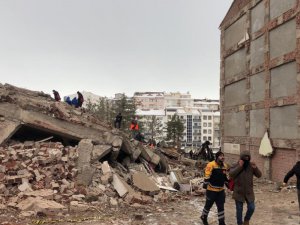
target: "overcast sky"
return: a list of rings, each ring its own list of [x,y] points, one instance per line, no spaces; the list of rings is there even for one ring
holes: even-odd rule
[[[62,96],[80,91],[89,91],[102,96],[112,97],[116,93],[124,93],[131,97],[135,91],[145,91],[190,92],[193,98],[219,98],[220,48],[220,32],[218,28],[233,0],[25,0],[0,0],[0,83],[6,83],[51,94],[53,89],[58,90]]]

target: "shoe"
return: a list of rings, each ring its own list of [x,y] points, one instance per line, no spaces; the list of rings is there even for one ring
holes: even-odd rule
[[[207,220],[207,216],[201,216],[200,218],[202,221],[203,225],[209,225]]]
[[[245,220],[243,224],[244,225],[250,225],[249,220]]]

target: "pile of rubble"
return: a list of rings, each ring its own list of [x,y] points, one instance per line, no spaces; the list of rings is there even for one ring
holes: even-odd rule
[[[161,201],[165,202],[178,196],[177,192],[192,194],[203,194],[200,184],[203,180],[201,172],[206,163],[184,158],[173,149],[152,149],[135,140],[131,140],[123,133],[110,127],[83,110],[74,108],[62,102],[55,102],[50,96],[40,92],[35,92],[8,85],[0,85],[0,156],[0,209],[13,208],[29,215],[35,215],[39,213],[50,215],[58,212],[83,211],[95,205],[114,207],[130,205],[138,206]]]

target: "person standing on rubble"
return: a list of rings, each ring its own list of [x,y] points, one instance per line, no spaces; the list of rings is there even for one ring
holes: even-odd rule
[[[78,107],[82,107],[83,101],[84,103],[84,98],[81,92],[77,91],[78,99],[77,97],[78,103]]]
[[[200,218],[204,225],[208,225],[208,220],[207,220],[209,212],[215,202],[217,207],[218,213],[218,217],[219,225],[225,225],[225,214],[224,210],[225,198],[225,193],[224,186],[228,181],[228,165],[224,163],[224,153],[220,152],[216,152],[216,159],[213,161],[208,163],[205,169],[204,183],[202,187],[206,189],[206,201]]]
[[[132,133],[132,138],[135,138],[139,131],[139,126],[136,119],[134,118],[133,118],[130,125],[130,129]]]
[[[122,117],[121,113],[118,113],[118,114],[115,119],[115,124],[114,122],[115,128],[116,128],[120,129],[121,125]]]
[[[297,181],[297,192],[298,198],[299,212],[300,210],[300,161],[298,161],[293,167],[286,175],[284,178],[283,185],[284,186],[286,186],[289,179],[294,175],[296,175]]]
[[[254,212],[255,208],[255,197],[253,187],[253,176],[256,176],[258,178],[262,176],[261,172],[255,163],[251,159],[250,151],[245,150],[240,152],[240,159],[237,164],[232,167],[229,172],[230,177],[234,180],[235,186],[234,184],[233,197],[234,201],[235,199],[236,209],[236,217],[238,225],[249,225],[249,222]],[[247,211],[244,218],[244,223],[243,220],[243,205],[245,201],[247,204]]]
[[[61,99],[58,91],[54,90],[53,91],[55,101],[60,101]]]

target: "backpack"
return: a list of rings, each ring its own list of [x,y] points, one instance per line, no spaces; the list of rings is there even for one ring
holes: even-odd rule
[[[228,182],[228,189],[231,191],[235,190],[234,189],[234,179],[230,178]]]
[[[235,186],[234,179],[232,178],[230,178],[228,182],[228,188],[230,191],[234,191],[234,184]],[[240,175],[240,173],[244,170],[241,170],[236,176],[236,177]]]

